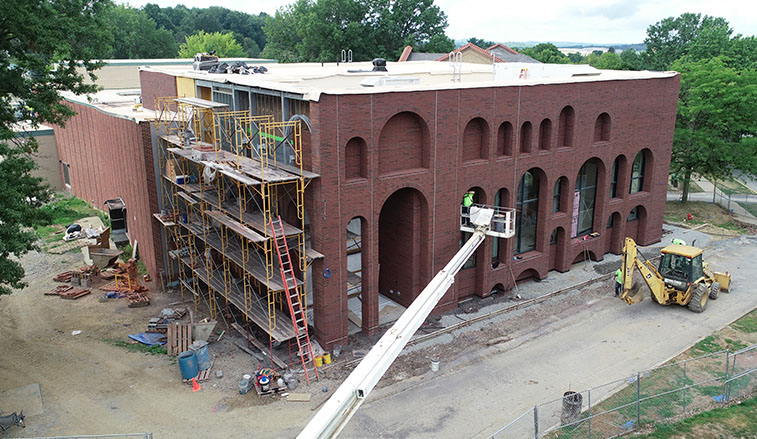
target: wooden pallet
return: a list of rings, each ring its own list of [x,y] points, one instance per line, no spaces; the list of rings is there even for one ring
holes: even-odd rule
[[[212,368],[212,362],[211,364],[211,368],[209,368],[205,370],[200,370],[198,375],[195,380],[199,382],[203,381],[207,381],[210,377],[210,372]],[[182,382],[190,384],[192,383],[191,379],[187,380],[186,379]]]
[[[73,272],[71,271],[68,271],[60,273],[53,278],[53,281],[66,283],[70,282]]]
[[[89,289],[73,288],[66,292],[60,294],[60,297],[64,299],[74,300],[89,294],[92,292]]]
[[[176,323],[167,325],[167,330],[166,334],[167,338],[167,345],[166,343],[167,354],[171,356],[175,356],[189,349],[189,346],[192,342],[192,327],[191,323],[182,323],[174,322]]]
[[[63,293],[65,293],[75,288],[69,285],[59,285],[49,291],[44,293],[44,295],[49,296],[59,296]]]

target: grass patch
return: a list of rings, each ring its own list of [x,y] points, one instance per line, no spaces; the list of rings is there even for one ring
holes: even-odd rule
[[[65,227],[84,217],[98,216],[106,227],[110,227],[110,219],[106,213],[94,208],[82,199],[61,194],[56,194],[50,202],[39,208],[47,213],[50,219],[47,224],[41,225],[35,229],[41,240],[45,243],[49,243],[60,240],[65,232]]]
[[[738,204],[748,212],[754,216],[757,217],[757,204],[752,204],[739,202]]]
[[[754,437],[757,430],[757,397],[753,397],[737,405],[723,408],[717,408],[671,424],[659,424],[653,433],[637,437],[647,439],[668,439],[684,437],[691,438],[705,438],[709,437],[730,438],[741,438]]]
[[[126,349],[130,352],[141,352],[146,354],[155,355],[167,355],[167,351],[165,347],[160,345],[147,346],[147,345],[140,343],[132,343],[120,340],[104,339],[105,342],[114,346],[121,347]]]
[[[706,337],[702,340],[695,344],[692,348],[696,356],[720,351],[722,348],[718,340],[718,335],[711,335]]]
[[[727,195],[740,194],[755,194],[755,192],[741,182],[735,179],[727,179],[723,180],[717,180],[717,188],[725,194]]]
[[[706,202],[696,201],[690,201],[686,203],[682,203],[678,201],[670,201],[666,203],[664,214],[664,220],[669,222],[678,223],[684,223],[692,225],[708,224],[718,228],[733,232],[748,234],[752,232],[735,222],[730,212],[718,205]],[[693,216],[692,220],[687,220],[689,212]]]
[[[744,333],[752,334],[753,333],[757,333],[757,309],[752,311],[730,325],[733,328]]]

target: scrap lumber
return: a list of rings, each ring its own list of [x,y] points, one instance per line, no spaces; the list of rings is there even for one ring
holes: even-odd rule
[[[266,351],[266,347],[261,343],[238,323],[232,323],[232,327],[254,346],[261,351],[261,352],[265,357],[269,357],[269,355]],[[287,369],[287,364],[279,359],[274,354],[272,359],[275,364],[279,367],[283,369]]]
[[[49,296],[58,296],[69,291],[75,288],[69,285],[60,285],[53,288],[53,289],[49,291],[44,293],[44,295]]]
[[[76,288],[72,288],[72,289],[66,292],[60,294],[60,297],[64,299],[74,300],[89,294],[91,293],[91,290],[87,289]]]
[[[189,349],[189,346],[192,342],[192,323],[182,323],[174,322],[176,323],[167,325],[167,333],[166,331],[167,341],[166,348],[168,356],[175,356]]]
[[[66,271],[56,275],[53,279],[53,281],[66,283],[70,282],[73,272],[71,271]]]

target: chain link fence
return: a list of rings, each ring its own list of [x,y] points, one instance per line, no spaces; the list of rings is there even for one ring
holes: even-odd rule
[[[744,205],[747,204],[757,204],[757,195],[745,193],[732,193],[728,191],[723,192],[720,188],[716,187],[713,191],[712,199],[713,203],[718,205],[730,211],[731,211],[736,204]]]
[[[492,439],[526,439],[530,438],[569,439],[611,439],[638,429],[640,425],[659,423],[685,413],[696,413],[722,405],[732,400],[753,394],[757,389],[757,344],[734,352],[724,350],[661,366],[580,392],[567,392],[560,398],[533,407],[488,437]]]

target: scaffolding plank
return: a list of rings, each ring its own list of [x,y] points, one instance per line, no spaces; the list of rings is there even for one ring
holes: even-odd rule
[[[265,236],[269,233],[268,226],[264,220],[263,214],[259,212],[254,213],[243,211],[241,214],[242,223],[258,231],[261,235]],[[217,206],[233,218],[239,218],[238,206],[232,205],[228,203],[221,205],[215,192],[206,190],[195,195],[214,206]],[[288,237],[303,233],[300,229],[282,220],[285,235]]]
[[[301,168],[290,165],[282,163],[277,163],[278,168],[286,171],[295,175],[299,175],[301,171],[303,177],[307,179],[314,179],[320,177],[320,175],[310,171],[304,169],[300,170]]]
[[[263,242],[267,239],[251,229],[232,219],[225,214],[219,211],[210,211],[206,214],[241,236],[253,242]]]
[[[154,217],[165,227],[169,227],[177,225],[176,224],[176,222],[168,220],[164,220],[159,213],[154,213],[153,216]]]
[[[201,108],[211,109],[226,108],[229,106],[227,104],[206,100],[198,98],[190,97],[184,97],[175,99],[176,102],[184,103],[190,105]]]
[[[239,160],[240,168],[247,174],[261,181],[277,183],[275,182],[281,182],[294,181],[301,178],[297,175],[280,169],[276,169],[268,166],[264,167],[258,159],[253,159],[245,157],[240,157]]]
[[[193,205],[197,204],[199,202],[185,192],[183,191],[179,191],[177,195],[181,198],[185,200],[188,204]]]
[[[242,183],[243,184],[252,186],[261,184],[261,182],[237,172],[232,169],[226,167],[222,167],[218,170],[224,175]]]

